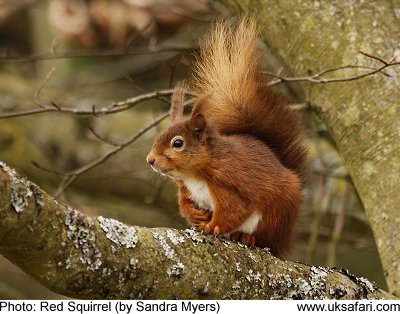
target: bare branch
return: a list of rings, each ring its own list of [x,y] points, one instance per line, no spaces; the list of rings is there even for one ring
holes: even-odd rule
[[[283,77],[278,74],[265,73],[268,75],[275,77],[277,80],[270,81],[268,85],[276,85],[285,82],[297,82],[306,81],[314,83],[322,83],[343,82],[355,80],[378,73],[389,75],[382,71],[388,67],[400,64],[400,62],[395,62],[394,58],[388,62],[380,58],[361,51],[364,56],[380,61],[383,65],[378,68],[354,65],[350,65],[326,69],[319,72],[311,76],[303,77]],[[158,99],[170,103],[163,97],[172,95],[173,89],[161,90],[133,97],[123,101],[116,102],[109,106],[97,109],[94,105],[90,110],[62,107],[52,102],[48,105],[41,105],[41,108],[34,109],[20,112],[9,113],[0,115],[0,119],[30,115],[46,112],[60,112],[69,114],[99,116],[120,112],[131,108],[142,101],[150,99]],[[107,160],[130,144],[136,141],[137,138],[156,125],[168,116],[167,112],[143,130],[122,144],[113,143],[102,138],[92,129],[92,133],[100,140],[111,145],[115,146],[115,148],[97,159],[65,175],[59,186],[56,196],[57,197],[62,193],[74,182],[78,179],[80,175],[94,168]],[[329,73],[341,70],[355,68],[366,69],[371,71],[360,75],[350,77],[323,79],[321,77]],[[313,107],[308,103],[292,105],[294,110],[303,110]],[[48,73],[45,83],[50,80],[52,72]],[[43,87],[37,90],[36,97]]]
[[[61,112],[67,114],[100,116],[117,113],[128,109],[144,100],[153,99],[157,99],[165,101],[162,96],[171,96],[173,89],[155,91],[130,98],[126,100],[114,103],[108,107],[98,108],[94,106],[90,109],[80,109],[68,107],[62,107],[52,102],[48,105],[39,102],[37,98],[44,86],[51,78],[54,70],[50,70],[45,81],[36,91],[34,97],[36,104],[41,108],[32,109],[23,111],[0,114],[0,119],[19,117],[23,116],[39,114],[47,112]],[[325,69],[311,76],[297,77],[286,77],[276,74],[264,72],[267,76],[277,78],[267,83],[270,85],[277,85],[286,82],[301,82],[320,83],[324,84],[328,83],[353,81],[379,73],[386,76],[390,76],[383,70],[389,67],[399,65],[400,62],[396,62],[394,57],[390,61],[386,61],[379,57],[360,51],[360,53],[367,57],[380,61],[383,65],[377,68],[367,66],[355,65],[349,65]],[[371,70],[363,74],[349,77],[326,78],[322,78],[325,74],[347,69],[362,69]]]
[[[0,63],[20,63],[38,61],[54,60],[61,59],[84,58],[91,58],[114,57],[119,57],[137,55],[150,54],[154,54],[168,52],[183,52],[193,48],[191,47],[184,47],[180,48],[176,47],[161,47],[161,48],[149,50],[137,51],[127,51],[124,49],[99,50],[94,53],[80,52],[48,53],[39,54],[35,55],[23,56],[10,56],[8,55],[0,57]]]
[[[129,109],[142,102],[146,100],[154,99],[158,99],[165,102],[163,96],[169,96],[173,93],[173,89],[166,89],[164,90],[158,90],[126,99],[126,100],[113,103],[107,107],[97,108],[97,109],[93,106],[89,109],[80,109],[68,107],[64,107],[60,106],[53,102],[52,101],[49,105],[41,104],[41,108],[37,108],[23,111],[0,114],[0,119],[4,119],[39,114],[47,112],[59,112],[69,114],[84,116],[95,116],[97,117],[105,115],[118,113],[125,110]]]
[[[149,228],[128,226],[118,221],[101,217],[89,217],[53,199],[33,183],[22,177],[0,161],[0,253],[45,286],[54,291],[73,298],[94,299],[256,299],[389,299],[395,298],[364,278],[357,278],[346,271],[280,260],[270,255],[266,249],[246,247],[240,244],[212,236],[206,236],[193,230],[177,230],[165,228]]]
[[[367,57],[377,60],[387,66],[398,64],[400,64],[400,62],[395,62],[396,57],[393,57],[390,61],[386,61],[379,57],[374,55],[372,55],[366,52],[359,50],[358,52]]]
[[[71,172],[67,173],[65,178],[61,182],[56,193],[55,193],[54,197],[57,198],[73,183],[84,173],[90,170],[103,163],[129,145],[133,143],[149,130],[157,125],[162,121],[168,117],[168,113],[164,113],[163,115],[159,116],[156,120],[149,124],[133,136],[123,143],[119,144],[113,149],[91,162]]]
[[[56,170],[47,168],[41,165],[35,161],[31,161],[32,165],[39,169],[44,171],[47,172],[54,174],[60,177],[64,177],[68,175],[65,172],[57,171]]]
[[[268,83],[271,86],[276,85],[287,82],[305,82],[326,84],[328,83],[347,82],[361,79],[378,73],[382,74],[386,76],[391,76],[383,70],[389,67],[399,65],[400,62],[395,62],[395,58],[393,58],[388,62],[379,57],[372,55],[362,51],[358,51],[363,55],[370,58],[380,61],[383,65],[377,68],[367,66],[355,65],[349,65],[326,69],[319,72],[313,75],[300,77],[285,77],[278,74],[264,72],[265,75],[276,78]],[[363,74],[347,77],[326,78],[322,78],[324,75],[341,70],[345,70],[347,69],[363,69],[370,70]]]
[[[90,132],[94,135],[94,137],[100,141],[109,145],[118,147],[122,144],[118,144],[108,139],[106,139],[98,134],[94,129],[93,127],[89,127]]]
[[[54,73],[55,69],[53,66],[48,72],[45,79],[42,84],[40,84],[38,88],[36,90],[33,97],[34,101],[37,105],[39,108],[43,108],[43,106],[39,100],[39,96],[44,87],[46,86],[51,79]]]

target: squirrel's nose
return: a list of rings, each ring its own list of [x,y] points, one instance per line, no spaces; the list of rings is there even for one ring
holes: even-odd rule
[[[149,154],[146,159],[146,160],[151,166],[154,165],[155,162],[155,158],[150,154]]]

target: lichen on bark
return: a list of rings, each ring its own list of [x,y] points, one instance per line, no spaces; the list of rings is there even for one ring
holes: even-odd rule
[[[289,261],[282,261],[270,255],[268,249],[252,248],[221,238],[206,236],[192,229],[176,230],[165,228],[149,228],[128,226],[118,221],[101,217],[88,217],[76,210],[64,205],[53,199],[38,187],[25,178],[23,179],[2,162],[0,168],[0,253],[51,290],[71,297],[89,299],[272,299],[323,299],[394,298],[365,279],[354,277],[345,271],[306,265]],[[35,186],[35,191],[28,197],[23,211],[16,212],[12,203],[14,182],[25,182],[21,197],[26,197],[25,188]]]

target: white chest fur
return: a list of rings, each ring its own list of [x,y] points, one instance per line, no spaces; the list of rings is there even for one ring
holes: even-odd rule
[[[253,234],[257,228],[259,222],[262,216],[260,212],[256,211],[257,212],[253,212],[250,216],[237,230],[238,231],[248,234]]]
[[[195,179],[189,178],[185,178],[183,181],[186,187],[190,193],[190,196],[191,200],[197,204],[199,208],[206,209],[212,211],[215,209],[214,203],[213,203],[209,189],[207,185],[204,181],[200,181]]]
[[[182,180],[190,193],[190,199],[197,204],[198,208],[214,211],[215,207],[214,203],[213,203],[209,189],[207,185],[204,181],[200,181],[192,178],[186,178]],[[253,234],[257,227],[260,220],[262,216],[260,212],[256,211],[251,214],[237,230],[238,231],[248,234]]]

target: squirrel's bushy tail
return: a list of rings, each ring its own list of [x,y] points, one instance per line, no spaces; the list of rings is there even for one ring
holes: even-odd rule
[[[306,151],[302,143],[302,125],[300,115],[296,112],[289,108],[287,100],[268,86],[265,76],[262,72],[261,61],[257,49],[257,39],[258,31],[256,21],[244,17],[237,25],[232,25],[228,22],[218,22],[209,35],[204,38],[200,44],[200,51],[195,64],[193,86],[194,93],[207,104],[201,107],[208,124],[216,128],[222,134],[250,134],[258,138],[267,144],[284,166],[298,174],[299,178],[304,182]]]

